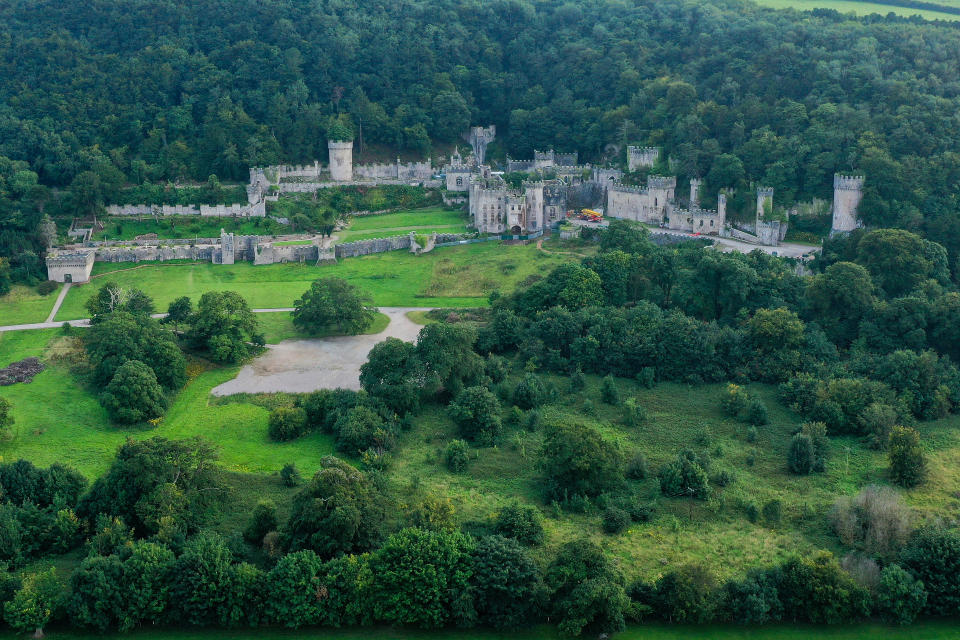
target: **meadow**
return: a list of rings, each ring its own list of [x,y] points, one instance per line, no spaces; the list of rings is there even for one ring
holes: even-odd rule
[[[250,218],[183,216],[172,216],[159,218],[145,217],[139,220],[133,216],[115,217],[103,217],[104,229],[94,234],[92,239],[97,241],[112,240],[132,240],[138,235],[154,233],[161,239],[184,238],[215,238],[220,236],[221,229],[240,235],[270,235],[288,233],[288,228],[269,218]]]
[[[834,9],[841,13],[853,13],[860,16],[874,14],[886,15],[891,12],[897,15],[908,16],[919,15],[928,20],[937,20],[960,21],[960,15],[930,10],[851,0],[756,0],[759,5],[779,9],[793,8],[802,11],[807,11],[820,8]],[[936,4],[954,7],[960,7],[960,0],[936,0]]]
[[[89,284],[72,287],[56,317],[56,322],[87,317],[85,302],[104,283],[111,281],[122,287],[136,287],[146,292],[155,300],[158,310],[165,310],[168,304],[177,297],[185,295],[197,300],[204,292],[214,290],[234,290],[244,296],[253,308],[289,308],[316,278],[334,276],[344,278],[371,295],[377,306],[421,306],[468,307],[485,305],[490,292],[497,289],[507,292],[530,278],[544,276],[555,266],[574,257],[542,253],[533,245],[511,245],[498,242],[489,242],[455,247],[442,247],[421,256],[399,251],[345,259],[335,264],[321,265],[294,263],[255,266],[249,263],[230,265],[214,265],[207,263],[95,263],[94,277]],[[20,322],[42,322],[47,315],[38,310],[32,318],[23,317]],[[0,317],[5,313],[5,307],[0,307]]]
[[[54,305],[60,290],[60,286],[50,294],[44,296],[37,293],[35,288],[22,285],[14,285],[8,294],[0,297],[0,325],[6,325],[39,322],[45,321]]]
[[[338,243],[401,235],[413,231],[419,233],[435,232],[440,233],[464,233],[468,231],[463,212],[459,210],[452,210],[441,207],[430,207],[422,209],[385,214],[353,217],[346,228],[335,232]]]

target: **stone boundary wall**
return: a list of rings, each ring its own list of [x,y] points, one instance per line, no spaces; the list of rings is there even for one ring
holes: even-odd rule
[[[405,249],[409,250],[411,246],[411,235],[403,235],[377,239],[366,240],[335,245],[335,255],[337,259],[349,257],[354,257],[383,252]]]
[[[401,179],[392,178],[388,179],[378,179],[371,181],[360,181],[356,180],[339,182],[317,182],[283,183],[275,186],[279,193],[311,193],[318,190],[327,188],[345,186],[368,186],[391,185],[406,185],[412,181],[418,182],[427,188],[438,188],[444,185],[443,181],[423,178],[417,178]]]
[[[749,243],[760,244],[760,240],[757,236],[740,230],[732,227],[729,230],[730,237],[734,239],[741,240]]]
[[[117,248],[101,248],[96,251],[96,261],[113,263],[120,262],[162,261],[175,260],[189,260],[211,262],[215,251],[219,251],[219,247],[212,245],[203,246],[143,247]],[[238,251],[238,255],[243,253]]]
[[[216,205],[198,205],[194,204],[186,205],[108,205],[106,209],[109,216],[187,216],[198,215],[204,217],[264,217],[266,213],[264,200],[252,204]]]

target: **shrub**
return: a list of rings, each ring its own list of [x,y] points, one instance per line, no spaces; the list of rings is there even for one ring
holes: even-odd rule
[[[531,409],[536,407],[546,401],[546,390],[539,377],[532,373],[527,373],[514,390],[513,399],[514,404],[522,409]]]
[[[899,494],[890,488],[872,485],[862,489],[856,496],[836,498],[831,513],[831,520],[834,530],[844,544],[856,547],[871,555],[888,558],[903,546],[910,532],[910,512]]]
[[[778,499],[772,499],[765,503],[762,508],[762,513],[764,521],[770,526],[775,526],[780,523],[782,516],[782,502]]]
[[[619,533],[626,529],[629,524],[631,519],[629,514],[625,510],[615,507],[609,507],[603,512],[602,519],[602,525],[604,532],[611,535]]]
[[[833,556],[827,552],[819,552],[808,558],[792,558],[781,566],[781,578],[778,590],[784,606],[784,617],[816,623],[834,624],[851,622],[868,615],[870,608],[870,596],[866,590],[858,586],[842,568]]]
[[[703,462],[693,451],[685,451],[677,456],[676,460],[662,469],[659,475],[661,492],[665,495],[671,497],[688,497],[702,499],[706,499],[708,495],[709,483],[707,473],[703,466]]]
[[[568,636],[592,636],[614,633],[623,629],[625,625],[624,618],[629,602],[624,589],[623,577],[598,545],[588,540],[575,540],[564,544],[545,572],[544,582],[549,592],[549,615],[556,620],[561,633]]]
[[[603,402],[613,405],[618,405],[620,402],[620,393],[615,380],[613,376],[609,374],[603,378],[601,388],[601,398]]]
[[[924,613],[940,616],[954,616],[960,608],[960,531],[926,528],[914,533],[900,556],[900,564],[916,578],[922,581],[928,595]]]
[[[766,406],[759,398],[751,398],[747,406],[745,414],[745,420],[750,424],[756,426],[761,426],[769,423],[768,411]]]
[[[798,432],[791,440],[787,458],[788,458],[788,467],[791,472],[798,475],[808,475],[813,469],[815,457],[814,448],[812,440],[809,436]]]
[[[454,421],[458,425],[460,433],[466,439],[485,445],[493,445],[502,432],[502,423],[500,415],[501,407],[497,398],[485,387],[475,386],[464,389],[449,406],[449,412]]]
[[[586,378],[579,366],[570,376],[570,392],[575,393],[584,389],[586,385]]]
[[[535,431],[539,429],[542,423],[542,416],[540,412],[536,410],[532,410],[528,412],[526,420],[526,429],[531,432]]]
[[[732,383],[730,383],[721,395],[720,403],[722,412],[726,415],[732,417],[736,417],[746,410],[750,399],[748,392],[740,386]]]
[[[495,532],[499,535],[514,539],[525,545],[540,545],[544,540],[543,517],[538,509],[529,505],[524,505],[516,502],[502,508],[495,521]]]
[[[271,412],[268,419],[268,435],[270,439],[279,442],[292,440],[304,434],[306,429],[307,415],[303,408],[295,407],[276,407]]]
[[[760,516],[760,510],[758,506],[753,502],[749,502],[745,507],[745,514],[748,520],[752,523],[758,523]]]
[[[644,480],[649,474],[649,467],[645,455],[641,452],[636,452],[627,464],[626,471],[626,477],[635,480]]]
[[[37,286],[37,293],[44,296],[48,295],[58,288],[57,282],[49,280],[40,282]]]
[[[337,449],[351,455],[355,455],[372,448],[381,451],[391,450],[393,446],[393,434],[389,427],[377,412],[366,406],[356,406],[341,415],[334,428],[337,434],[336,445]]]
[[[866,433],[870,447],[876,449],[885,449],[888,445],[891,432],[896,425],[898,417],[895,409],[888,405],[876,402],[869,405],[859,414],[858,419],[862,432]]]
[[[654,599],[655,609],[663,618],[670,622],[682,623],[687,622],[706,622],[711,618],[714,605],[714,594],[717,586],[715,577],[706,569],[699,565],[685,565],[664,575],[656,582]]]
[[[135,360],[129,360],[119,367],[100,397],[101,403],[115,422],[126,424],[133,424],[161,417],[166,407],[166,400],[161,387],[152,369],[142,362]]]
[[[540,467],[547,479],[547,495],[549,499],[565,500],[579,495],[591,497],[619,488],[623,483],[624,463],[622,453],[616,444],[607,440],[595,429],[582,425],[551,425],[546,431],[540,454]]]
[[[926,460],[917,431],[910,428],[897,426],[891,431],[889,442],[889,456],[891,480],[898,485],[909,488],[921,484],[926,474]]]
[[[278,526],[276,507],[272,501],[260,501],[254,509],[251,518],[250,522],[243,533],[244,539],[251,544],[258,545],[262,544],[264,537],[268,532],[277,530]]]
[[[591,416],[595,414],[595,408],[594,403],[588,399],[583,402],[582,409],[583,413]]]
[[[644,388],[650,389],[654,387],[656,382],[656,373],[654,367],[644,367],[636,374],[636,378],[639,385]]]
[[[904,625],[911,624],[926,605],[927,595],[923,582],[916,579],[898,565],[893,564],[886,567],[881,571],[879,583],[876,590],[875,600],[877,612],[884,621]]]
[[[447,468],[454,473],[458,473],[464,471],[468,465],[469,457],[469,446],[465,440],[452,440],[447,446],[445,454],[445,460]]]
[[[286,463],[282,468],[280,472],[281,481],[285,487],[293,487],[299,485],[302,480],[301,476],[295,464],[293,463]]]
[[[735,481],[735,476],[730,470],[722,469],[713,474],[710,479],[713,484],[719,487],[727,487]]]
[[[630,427],[636,427],[647,420],[647,412],[634,398],[628,398],[623,405],[623,418],[624,424]]]
[[[758,429],[754,426],[750,426],[746,432],[746,441],[749,443],[755,443],[758,437]]]

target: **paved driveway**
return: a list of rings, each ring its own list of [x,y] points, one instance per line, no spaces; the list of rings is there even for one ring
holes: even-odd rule
[[[219,397],[239,393],[308,392],[326,388],[360,389],[359,379],[360,369],[372,347],[388,337],[394,337],[413,342],[422,327],[405,317],[408,311],[427,309],[412,307],[381,307],[380,311],[389,317],[390,321],[385,330],[379,334],[291,340],[268,346],[268,351],[241,369],[236,378],[214,388],[211,393]]]

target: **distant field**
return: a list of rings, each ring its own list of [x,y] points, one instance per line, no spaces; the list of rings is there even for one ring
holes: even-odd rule
[[[51,311],[59,293],[60,287],[46,296],[42,296],[37,293],[35,288],[15,284],[6,296],[0,296],[0,325],[4,325],[43,322]]]
[[[875,14],[886,15],[891,12],[903,16],[920,15],[929,20],[938,20],[960,21],[960,15],[919,9],[851,0],[755,0],[761,5],[779,9],[794,8],[800,10],[810,10],[820,8],[834,9],[842,13],[852,12],[858,15],[864,15]],[[936,3],[947,6],[960,7],[960,0],[940,0]]]
[[[155,299],[158,310],[163,311],[174,298],[185,295],[197,300],[204,292],[212,290],[233,290],[242,294],[254,308],[290,307],[315,278],[330,276],[345,278],[370,294],[378,306],[433,306],[456,307],[485,305],[488,294],[496,288],[507,292],[528,278],[545,276],[556,265],[575,258],[539,252],[534,245],[521,246],[490,242],[457,247],[442,247],[419,257],[403,250],[342,260],[336,264],[318,266],[294,263],[257,266],[247,263],[231,265],[156,263],[97,263],[94,268],[95,277],[92,282],[70,290],[56,318],[58,322],[86,317],[85,301],[105,282],[114,281],[122,287],[138,287]],[[39,312],[33,321],[42,321],[46,317]]]
[[[463,212],[436,207],[387,214],[353,217],[347,229],[335,232],[339,243],[408,234],[412,231],[419,233],[431,232],[446,233],[463,233],[467,231],[466,222]]]
[[[236,218],[228,217],[220,218],[193,216],[171,216],[158,219],[146,217],[139,221],[134,217],[111,217],[103,219],[104,230],[93,235],[93,240],[133,240],[137,235],[155,233],[162,239],[199,237],[204,238],[219,237],[221,228],[228,232],[244,235],[271,235],[288,232],[288,228],[268,218]]]

